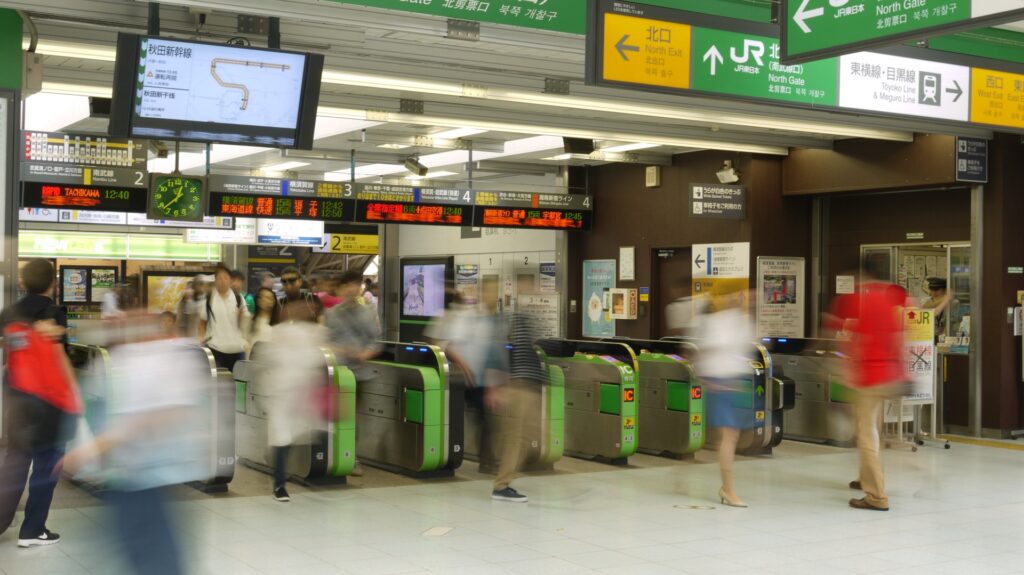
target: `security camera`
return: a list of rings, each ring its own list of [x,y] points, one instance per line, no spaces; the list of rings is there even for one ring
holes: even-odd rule
[[[428,174],[429,168],[421,163],[414,157],[411,156],[405,159],[404,165],[405,169],[417,176],[424,177]]]
[[[738,171],[733,166],[732,161],[726,160],[720,170],[715,173],[720,183],[725,184],[731,184],[739,181],[740,175]]]

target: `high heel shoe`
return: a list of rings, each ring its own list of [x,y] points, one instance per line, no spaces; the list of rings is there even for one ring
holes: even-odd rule
[[[722,504],[732,507],[741,508],[748,508],[747,504],[743,502],[738,500],[734,502],[727,499],[724,493],[724,490],[720,489],[719,494],[720,499]]]

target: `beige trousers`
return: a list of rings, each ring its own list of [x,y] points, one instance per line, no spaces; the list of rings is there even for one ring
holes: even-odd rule
[[[886,493],[883,469],[880,453],[880,444],[879,429],[883,406],[886,400],[894,398],[898,393],[895,386],[888,385],[859,389],[856,407],[857,431],[857,443],[860,461],[859,479],[862,485],[866,501],[873,506],[887,508],[889,504]]]
[[[541,391],[539,383],[530,380],[514,379],[502,388],[507,406],[508,417],[500,418],[499,439],[500,450],[498,454],[500,466],[492,489],[499,491],[508,487],[528,455],[529,441],[533,439],[540,439]]]

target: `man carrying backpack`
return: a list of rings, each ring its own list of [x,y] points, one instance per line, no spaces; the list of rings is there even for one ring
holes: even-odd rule
[[[282,310],[281,321],[289,321],[287,309],[300,309],[296,306],[287,305],[299,302],[304,303],[308,312],[312,313],[318,323],[324,324],[324,307],[320,299],[312,292],[303,288],[304,280],[297,267],[289,266],[282,271],[280,278],[284,295],[279,301]]]
[[[215,286],[200,309],[199,322],[199,340],[213,352],[217,367],[232,371],[236,362],[243,357],[246,344],[243,336],[245,324],[249,319],[248,308],[240,295],[231,289],[231,270],[220,263],[215,270]]]
[[[28,294],[0,316],[5,338],[5,358],[7,365],[5,399],[8,446],[0,472],[0,533],[6,530],[12,523],[27,480],[29,493],[17,545],[22,548],[56,544],[61,537],[45,527],[58,478],[57,466],[63,457],[67,441],[73,436],[75,416],[81,412],[81,402],[65,351],[67,319],[66,310],[54,304],[53,298],[56,282],[54,266],[46,259],[33,259],[22,269],[22,283]]]

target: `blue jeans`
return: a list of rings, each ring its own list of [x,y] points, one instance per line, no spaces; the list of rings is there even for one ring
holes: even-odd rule
[[[117,493],[114,499],[117,526],[129,565],[133,572],[142,575],[178,575],[183,573],[173,521],[166,502],[165,493],[161,487],[138,491],[125,491]]]
[[[41,449],[26,453],[8,447],[3,464],[0,468],[0,534],[12,524],[17,507],[27,482],[29,494],[25,509],[25,517],[20,529],[19,538],[34,538],[42,534],[45,528],[55,489],[59,479],[54,470],[64,455],[64,446]]]

